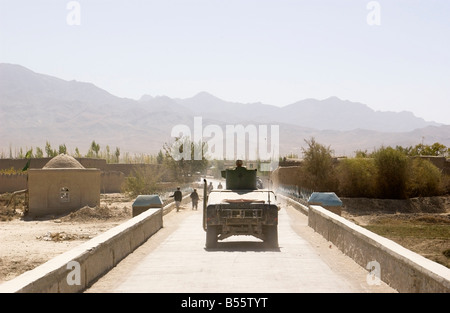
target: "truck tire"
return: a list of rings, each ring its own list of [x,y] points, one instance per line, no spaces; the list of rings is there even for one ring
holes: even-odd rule
[[[269,248],[278,248],[278,236],[277,225],[272,225],[274,226],[265,226],[264,229],[264,237],[265,237],[264,241],[265,245]]]
[[[217,226],[209,226],[207,227],[206,236],[206,249],[208,249],[215,248],[217,245],[218,236],[217,231]]]

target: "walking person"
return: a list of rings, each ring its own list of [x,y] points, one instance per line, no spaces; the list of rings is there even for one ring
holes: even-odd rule
[[[208,195],[209,195],[214,188],[212,182],[209,183],[211,184],[209,184],[207,189]]]
[[[192,201],[192,209],[193,211],[195,207],[195,210],[198,210],[198,206],[199,196],[197,192],[197,189],[194,189],[192,193],[191,192],[190,197]]]
[[[172,196],[169,197],[174,197],[176,208],[177,212],[179,212],[182,199],[182,193],[179,186]]]

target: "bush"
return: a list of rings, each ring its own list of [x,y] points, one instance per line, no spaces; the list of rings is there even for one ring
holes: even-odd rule
[[[345,197],[365,197],[369,198],[375,196],[376,184],[375,185],[376,173],[376,169],[374,159],[366,158],[356,158],[352,159],[342,159],[337,167],[337,176],[339,184],[339,194]]]
[[[9,175],[23,173],[23,171],[18,170],[14,169],[14,167],[9,168],[11,169],[0,169],[0,174],[4,174]]]
[[[438,195],[442,193],[441,186],[441,173],[439,169],[433,164],[429,160],[418,158],[413,158],[408,161],[408,166],[407,193],[408,197],[421,197],[434,196]]]
[[[332,155],[333,151],[328,147],[326,147],[316,142],[313,137],[310,141],[305,140],[308,145],[308,149],[302,149],[304,154],[303,164],[304,170],[304,178],[307,179],[308,183],[305,187],[318,191],[331,191],[336,188],[337,182],[335,175]]]
[[[441,178],[441,189],[443,194],[450,194],[450,175],[443,174]]]
[[[395,199],[402,199],[407,197],[406,191],[407,173],[407,156],[403,153],[391,147],[383,147],[373,153],[377,171],[376,180],[376,193],[378,198]]]
[[[445,257],[450,258],[450,249],[447,249],[442,252],[444,256],[447,256]]]
[[[161,178],[164,175],[164,171],[159,167],[151,168],[145,167],[141,167],[143,168],[133,170],[132,174],[128,177],[126,179],[122,188],[122,191],[128,194],[132,197],[140,195],[145,195],[156,194],[162,191],[161,183]]]

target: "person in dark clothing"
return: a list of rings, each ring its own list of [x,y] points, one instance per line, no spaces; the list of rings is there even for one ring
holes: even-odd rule
[[[207,191],[209,195],[211,192],[214,188],[212,182],[210,182],[210,184],[208,186]]]
[[[199,196],[196,189],[194,189],[192,193],[191,192],[190,197],[192,201],[192,210],[194,210],[194,207],[196,211],[198,208],[198,204]]]
[[[182,193],[179,186],[172,196],[169,197],[174,197],[176,208],[178,213],[179,211],[182,199]]]

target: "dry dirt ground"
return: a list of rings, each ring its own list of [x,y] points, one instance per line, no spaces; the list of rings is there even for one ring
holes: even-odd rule
[[[450,195],[445,196],[417,198],[405,200],[392,200],[349,198],[342,198],[344,209],[341,215],[355,223],[396,242],[412,251],[450,268]]]
[[[15,215],[11,215],[11,210],[5,212],[5,201],[0,199],[0,283],[7,281],[90,239],[111,228],[131,218],[133,200],[122,194],[106,194],[101,196],[101,203],[99,208],[86,207],[65,216],[55,216],[45,219],[35,219],[31,220],[20,216],[20,204]],[[450,196],[409,200],[408,201],[392,200],[357,199],[343,199],[344,209],[342,216],[362,226],[371,225],[387,217],[389,221],[414,219],[420,217],[444,217],[438,221],[443,222],[450,229]],[[450,237],[432,240],[416,236],[403,238],[389,238],[416,252],[450,267],[450,256],[441,255],[443,250],[450,249]],[[185,204],[186,208],[190,208],[190,204]]]
[[[30,219],[14,216],[8,220],[0,221],[0,283],[11,279],[17,276],[82,243],[119,224],[132,217],[132,207],[133,201],[121,194],[102,195],[100,207],[96,208],[84,207],[77,211],[64,216],[56,216],[43,219]],[[22,213],[19,207],[18,214]]]

